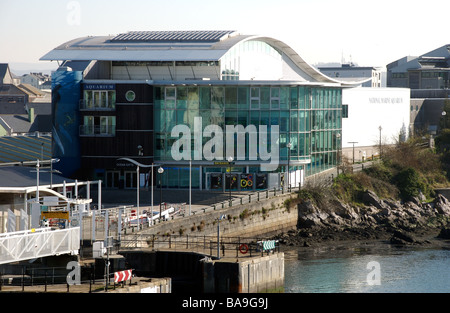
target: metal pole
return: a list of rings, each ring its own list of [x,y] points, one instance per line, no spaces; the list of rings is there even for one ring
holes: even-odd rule
[[[347,143],[351,143],[353,147],[352,150],[352,160],[353,160],[352,162],[354,165],[355,161],[355,144],[359,142],[349,142]]]
[[[139,212],[140,214],[139,205],[139,186],[140,182],[139,175],[139,165],[137,165],[137,171],[136,169],[137,177],[136,181],[137,187],[136,186],[137,190],[137,231],[139,231],[139,222],[140,224],[139,217]]]
[[[192,162],[190,159],[189,164],[189,217],[191,214],[191,210],[192,192],[192,186],[191,188],[192,182],[192,176],[191,178],[192,170]]]
[[[161,223],[162,207],[162,174],[164,173],[164,169],[160,166],[158,170],[158,172],[160,175],[159,179],[160,187],[160,210],[159,219]]]
[[[39,202],[39,169],[40,165],[39,163],[39,159],[37,159],[36,168],[37,176],[37,180],[36,185],[37,183],[36,187],[37,185],[36,194],[36,199],[38,204]]]
[[[151,173],[151,225],[153,225],[153,207],[154,203],[153,198],[153,191],[154,193],[153,188],[153,164],[152,162]]]
[[[380,133],[379,137],[380,135],[379,141],[380,157],[381,159],[381,153],[382,155],[381,148],[381,134],[382,128],[380,124],[379,129]]]
[[[290,160],[291,150],[291,146],[290,141],[287,145],[288,149],[288,164],[287,173],[288,177],[287,182],[288,192],[290,192]]]
[[[98,210],[101,210],[102,209],[101,205],[102,207],[101,196],[101,188],[102,182],[100,179],[98,182]]]
[[[217,236],[217,258],[220,259],[220,218],[218,219]]]

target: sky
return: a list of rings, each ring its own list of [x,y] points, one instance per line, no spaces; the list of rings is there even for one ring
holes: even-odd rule
[[[87,36],[118,34],[130,31],[159,30],[235,30],[243,34],[264,35],[278,39],[289,45],[308,63],[314,65],[320,63],[351,61],[361,66],[383,66],[405,56],[417,56],[450,43],[448,32],[448,19],[444,14],[450,10],[450,0],[429,0],[425,1],[409,0],[378,0],[374,1],[358,0],[207,0],[125,0],[0,0],[0,63],[10,63],[13,70],[56,67],[56,62],[38,61],[42,56],[54,48],[75,38]]]

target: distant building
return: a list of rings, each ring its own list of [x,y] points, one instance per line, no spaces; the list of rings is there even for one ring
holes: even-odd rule
[[[13,75],[9,69],[8,64],[0,64],[0,163],[17,162],[35,160],[39,158],[47,159],[51,157],[51,152],[52,112],[50,94],[41,91],[28,84],[21,84],[16,87]]]
[[[49,85],[44,83],[51,82],[51,76],[41,73],[29,73],[31,74],[26,74],[20,77],[20,82],[23,84],[27,84],[32,86],[38,89],[45,89],[42,87],[49,87],[47,86]]]
[[[448,89],[450,84],[449,82],[450,62],[450,44],[448,44],[417,57],[404,57],[387,65],[387,87],[401,87],[413,89]]]
[[[361,83],[360,87],[370,87],[377,88],[382,87],[382,73],[381,68],[371,67],[362,67],[356,66],[352,63],[347,64],[343,64],[339,67],[319,67],[320,72],[332,78],[341,80],[342,81],[358,81]]]
[[[411,96],[410,113],[415,132],[428,132],[433,134],[437,131],[446,100],[448,102],[450,82],[450,44],[448,44],[417,57],[404,57],[387,65],[387,83],[388,87],[405,87],[411,89]]]

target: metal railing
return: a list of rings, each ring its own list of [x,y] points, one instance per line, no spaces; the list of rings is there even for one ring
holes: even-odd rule
[[[79,108],[80,110],[99,111],[114,111],[115,109],[115,102],[111,101],[100,103],[99,101],[95,101],[91,99],[91,101],[90,101],[86,99],[81,99],[79,102]]]
[[[201,236],[195,235],[142,235],[136,234],[134,239],[121,240],[119,250],[129,250],[145,248],[150,248],[153,250],[187,251],[200,253],[218,258],[223,257],[243,257],[262,256],[276,251],[280,253],[280,246],[277,240],[269,240],[265,238],[231,237],[225,236],[209,236],[205,235]],[[273,243],[273,248],[265,249],[264,242],[269,242]]]
[[[96,125],[80,125],[79,132],[80,136],[115,136],[116,130],[116,126],[114,125],[94,126]]]
[[[83,289],[90,293],[94,291],[107,291],[110,289],[115,289],[119,286],[124,287],[125,284],[132,285],[132,279],[118,283],[115,282],[113,272],[108,275],[104,274],[100,276],[95,276],[95,267],[92,266],[83,268],[80,279],[77,283],[68,283],[68,277],[72,271],[66,267],[39,267],[19,265],[13,265],[9,267],[9,272],[13,272],[17,274],[5,274],[4,271],[0,271],[0,291],[25,292],[41,292],[62,291],[70,292],[74,288],[79,289],[79,286],[87,286]],[[72,287],[76,285],[77,287]]]
[[[65,229],[53,230],[50,228],[42,228],[16,232],[4,233],[0,234],[0,264],[15,262],[49,256],[64,254],[77,254],[80,247],[80,231],[79,227]]]

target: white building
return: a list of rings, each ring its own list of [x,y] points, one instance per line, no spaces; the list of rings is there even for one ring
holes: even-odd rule
[[[343,106],[342,135],[342,139],[343,155],[352,160],[354,150],[354,156],[355,162],[361,161],[363,157],[368,158],[379,154],[380,136],[382,145],[389,144],[393,144],[400,139],[401,134],[405,135],[401,139],[406,139],[409,133],[410,125],[410,89],[406,88],[350,88],[343,90],[342,100]]]

